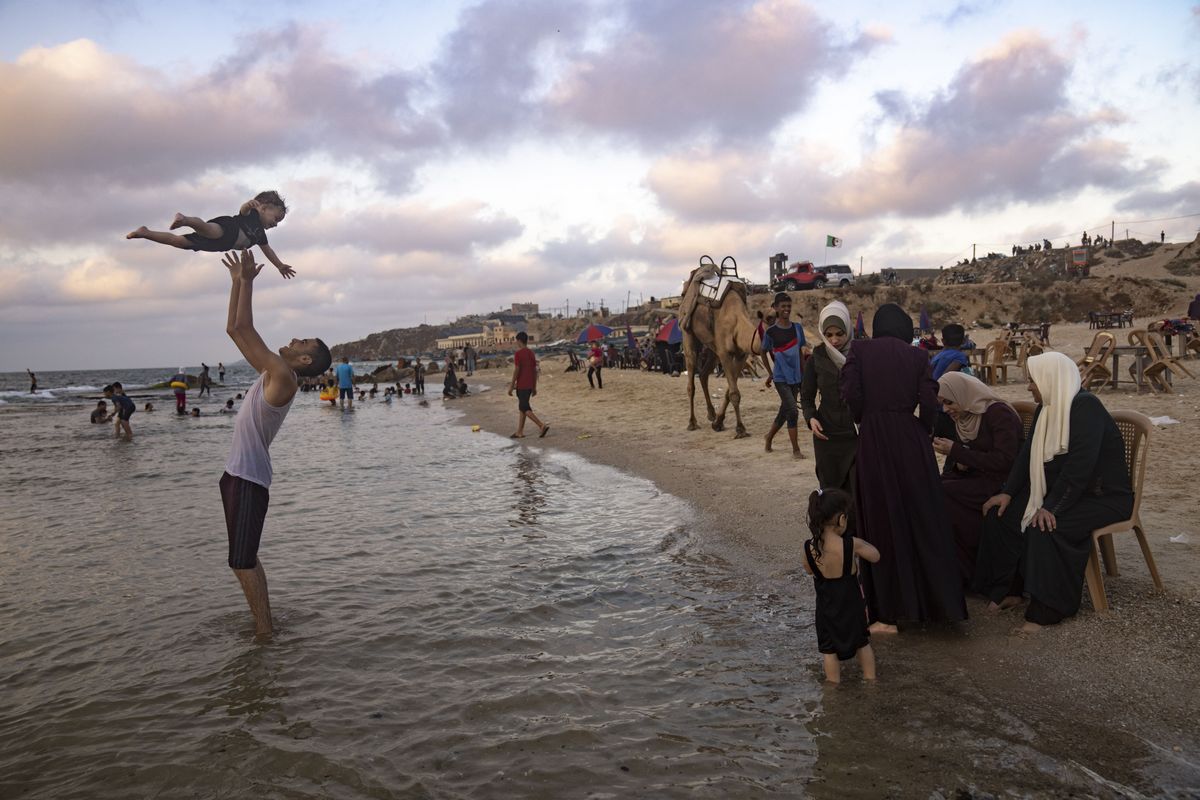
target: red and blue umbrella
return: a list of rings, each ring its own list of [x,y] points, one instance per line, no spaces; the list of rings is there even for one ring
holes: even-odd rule
[[[661,327],[655,338],[658,341],[662,341],[671,344],[681,343],[683,337],[676,318],[671,318]]]
[[[857,320],[855,326],[855,338],[865,338],[866,334],[864,320],[861,309],[857,316]]]
[[[579,335],[577,339],[577,343],[586,343],[603,339],[612,333],[612,328],[603,325],[589,324]]]

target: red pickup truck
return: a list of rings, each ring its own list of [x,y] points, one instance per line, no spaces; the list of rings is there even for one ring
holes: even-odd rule
[[[824,274],[815,270],[814,265],[809,261],[801,261],[790,264],[789,271],[781,276],[771,288],[775,291],[792,291],[806,289],[819,289],[824,287],[829,278]]]

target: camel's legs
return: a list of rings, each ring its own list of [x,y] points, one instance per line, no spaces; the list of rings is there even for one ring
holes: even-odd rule
[[[688,370],[688,391],[690,412],[689,423],[687,429],[691,431],[699,428],[695,415],[694,408],[695,383],[698,364],[698,354],[694,337],[690,335],[684,335],[684,352]],[[707,391],[705,391],[706,396],[707,400]]]
[[[709,422],[715,421],[717,417],[711,398],[711,393],[709,387],[709,379],[715,365],[715,358],[710,350],[702,348],[700,354],[699,363],[697,367],[698,375],[705,400]]]
[[[724,403],[733,405],[736,421],[736,428],[735,439],[748,436],[740,414],[740,391],[738,387],[738,376],[740,372],[741,361],[728,353],[721,356],[721,360],[728,385],[728,390]]]

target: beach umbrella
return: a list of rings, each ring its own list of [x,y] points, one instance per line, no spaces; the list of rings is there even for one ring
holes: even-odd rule
[[[932,327],[929,316],[923,304],[920,311],[919,324],[921,331],[928,331],[932,330]]]
[[[663,341],[669,344],[682,343],[682,333],[678,326],[677,318],[670,318],[660,329],[658,333],[655,337],[656,341]]]
[[[630,348],[636,349],[637,345],[636,339],[633,334],[630,326],[627,324],[626,332],[627,342],[627,346]]]
[[[865,338],[866,336],[865,325],[862,311],[858,312],[855,328],[855,338]]]
[[[612,332],[612,328],[603,325],[589,324],[581,332],[577,338],[577,343],[585,343],[604,339],[607,336]]]

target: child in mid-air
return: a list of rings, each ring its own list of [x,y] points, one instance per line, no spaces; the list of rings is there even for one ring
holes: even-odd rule
[[[873,545],[846,533],[852,504],[850,495],[838,489],[818,489],[809,496],[808,525],[813,537],[804,544],[805,558],[804,567],[813,577],[817,597],[816,610],[816,626],[819,652],[823,654],[826,680],[832,683],[840,683],[840,661],[857,656],[865,680],[874,680],[876,676],[874,654],[870,644],[865,601],[860,588],[854,555],[873,563],[880,561],[880,553]]]
[[[172,231],[183,226],[193,228],[195,233],[183,235],[166,232],[152,231],[143,226],[128,234],[127,239],[141,238],[187,250],[219,252],[247,249],[257,244],[265,257],[280,271],[285,279],[295,276],[295,270],[280,260],[268,243],[266,231],[276,226],[286,216],[287,208],[284,201],[276,191],[265,191],[243,204],[237,216],[220,216],[207,221],[177,213],[169,227]]]

